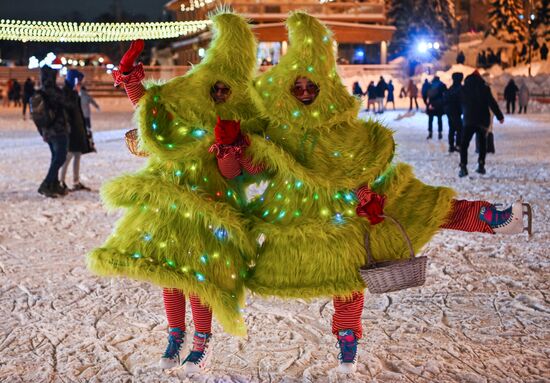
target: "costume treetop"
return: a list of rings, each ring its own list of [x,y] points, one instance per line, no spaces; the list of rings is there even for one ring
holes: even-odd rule
[[[356,214],[356,189],[366,185],[377,193],[386,195],[384,212],[396,218],[405,228],[416,252],[426,243],[444,222],[450,210],[454,193],[451,189],[425,185],[414,177],[410,166],[402,163],[391,164],[395,146],[391,131],[377,122],[357,119],[359,103],[344,87],[337,73],[333,51],[333,41],[330,31],[316,19],[302,12],[295,12],[287,20],[290,48],[278,65],[256,78],[253,90],[253,98],[262,116],[270,122],[264,133],[265,139],[253,136],[249,152],[255,160],[263,163],[270,178],[269,185],[261,197],[255,201],[253,235],[264,234],[266,238],[246,284],[251,290],[261,294],[288,297],[311,297],[333,295],[348,296],[365,288],[357,270],[365,263],[364,232],[370,232],[372,254],[376,260],[408,258],[407,246],[397,227],[386,221],[375,226]],[[318,86],[318,97],[309,105],[303,104],[290,93],[293,85],[298,77],[307,77]]]
[[[247,272],[247,261],[255,251],[255,245],[248,238],[240,212],[238,198],[219,171],[215,159],[208,150],[214,139],[214,126],[218,115],[223,119],[244,120],[256,114],[250,100],[248,91],[256,63],[256,43],[247,23],[242,17],[229,13],[221,13],[211,17],[214,24],[214,37],[203,61],[183,76],[175,78],[164,84],[148,84],[145,95],[140,99],[136,114],[142,149],[150,154],[146,167],[134,174],[124,175],[104,185],[100,193],[106,205],[113,208],[127,208],[126,213],[118,222],[114,231],[103,246],[92,251],[87,258],[88,267],[97,274],[127,276],[196,295],[212,309],[213,313],[227,332],[243,335],[245,329],[240,310],[244,299],[243,279]],[[220,81],[230,86],[231,94],[226,103],[216,104],[210,96],[211,86]]]

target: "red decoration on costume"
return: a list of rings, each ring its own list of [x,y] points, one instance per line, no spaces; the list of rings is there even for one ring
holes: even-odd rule
[[[216,125],[214,131],[216,143],[224,145],[231,145],[235,143],[241,132],[240,127],[240,121],[230,120],[221,120],[218,115]]]
[[[378,224],[384,220],[383,214],[383,209],[385,202],[386,196],[378,194],[369,189],[368,186],[362,186],[357,190],[356,195],[359,201],[356,211],[357,215],[362,217],[366,217],[372,225]]]

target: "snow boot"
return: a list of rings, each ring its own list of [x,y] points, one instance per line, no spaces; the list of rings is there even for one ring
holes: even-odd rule
[[[486,174],[486,171],[484,166],[484,162],[479,162],[478,164],[478,168],[476,170],[477,173],[482,174]]]
[[[58,195],[52,187],[52,184],[48,183],[47,184],[44,180],[39,187],[38,192],[39,193],[47,197],[52,198],[56,198],[59,196]]]
[[[355,373],[357,365],[357,339],[354,334],[352,330],[346,329],[348,330],[340,330],[338,333],[338,345],[340,349],[340,353],[338,356],[340,363],[336,370],[337,373],[342,373],[346,374],[351,373]]]
[[[483,221],[489,224],[495,233],[506,234],[518,234],[526,230],[530,236],[532,233],[532,210],[530,205],[519,200],[504,210],[498,210],[493,204],[489,207],[483,207],[480,209],[479,218]],[[527,216],[527,227],[525,227],[523,217]]]
[[[193,347],[191,351],[182,363],[185,375],[195,374],[199,374],[205,371],[211,357],[212,351],[212,346],[209,347],[212,335],[208,333],[204,333],[195,331],[193,342]]]
[[[466,165],[462,165],[461,163],[459,172],[458,174],[460,178],[464,177],[468,175],[468,171]]]
[[[432,132],[429,132],[429,133],[426,139],[432,139]]]
[[[74,183],[72,190],[72,191],[76,191],[81,190],[88,191],[92,190],[90,188],[84,185],[80,182],[79,182],[75,184]]]
[[[169,328],[168,344],[166,349],[159,362],[160,369],[169,369],[178,366],[180,362],[180,351],[185,342],[185,332],[180,329],[181,328]]]
[[[442,133],[443,132],[438,132],[438,139],[441,140],[443,138]]]
[[[68,187],[67,186],[64,182],[56,182],[53,187],[54,190],[58,195],[63,196],[67,195],[69,191]]]

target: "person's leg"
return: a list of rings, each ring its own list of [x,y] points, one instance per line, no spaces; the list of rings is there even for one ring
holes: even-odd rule
[[[413,105],[413,98],[411,97],[409,97],[410,102],[409,111],[409,112],[412,111]]]
[[[73,184],[76,185],[80,184],[79,174],[80,168],[80,166],[81,152],[74,152],[73,154],[74,158],[73,165]]]
[[[487,149],[487,131],[482,127],[478,127],[476,132],[479,142],[478,168],[475,171],[481,174],[485,174],[485,161]]]
[[[449,152],[454,152],[455,150],[455,125],[454,118],[450,113],[447,117],[448,121],[448,136]]]
[[[208,347],[211,339],[212,312],[210,307],[202,303],[199,297],[191,294],[189,297],[191,304],[193,319],[195,326],[195,330],[192,349],[186,358],[182,363],[185,367],[185,374],[200,372],[204,370],[212,353],[212,347]]]
[[[428,139],[432,138],[433,130],[433,121],[434,115],[431,113],[429,113],[428,116],[428,129],[429,133],[427,139]]]
[[[470,127],[466,126],[464,129],[461,139],[460,148],[460,171],[459,176],[463,177],[468,174],[467,170],[468,156],[468,149],[470,141],[474,133],[474,129]]]
[[[506,113],[509,114],[510,114],[510,100],[506,100]]]
[[[357,340],[362,338],[362,332],[361,317],[363,309],[364,299],[363,291],[354,291],[350,297],[333,297],[334,312],[332,320],[332,333],[337,337],[340,350],[338,372],[345,373],[352,373],[356,371],[357,357]]]
[[[23,102],[22,112],[23,116],[23,119],[26,119],[26,111],[28,102],[29,101],[25,100]]]
[[[513,100],[511,102],[512,109],[511,107],[512,111],[512,114],[516,113],[515,112],[515,106],[516,102],[517,101]]]
[[[437,116],[438,128],[438,139],[442,139],[442,133],[443,127],[442,114],[438,114]]]
[[[65,184],[66,176],[67,171],[70,163],[74,156],[74,152],[68,152],[66,157],[66,161],[63,163],[61,171],[61,175],[60,179],[62,184]]]
[[[419,109],[419,105],[417,99],[417,97],[414,97],[414,100],[416,107],[417,112]]]
[[[171,288],[163,288],[163,296],[164,306],[169,328],[168,333],[168,343],[166,349],[159,362],[161,368],[165,369],[172,368],[180,364],[180,351],[185,341],[185,332],[186,328],[185,319],[185,296],[180,290]]]

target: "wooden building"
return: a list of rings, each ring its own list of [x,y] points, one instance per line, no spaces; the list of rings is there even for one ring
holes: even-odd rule
[[[304,10],[323,21],[334,32],[337,43],[337,55],[340,62],[346,64],[385,64],[387,60],[387,47],[395,28],[386,24],[384,0],[360,0],[323,2],[318,0],[279,1],[275,0],[227,0],[222,3],[231,6],[235,11],[251,20],[253,30],[259,40],[258,53],[258,64],[276,64],[287,48],[287,33],[284,22],[289,12],[295,10]],[[187,36],[172,44],[171,48],[175,55],[175,65],[186,65],[199,62],[212,37],[210,31],[205,31],[193,36]],[[165,5],[166,9],[174,13],[177,21],[203,20],[207,18],[208,13],[216,9],[221,3],[215,0],[172,0]]]

